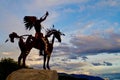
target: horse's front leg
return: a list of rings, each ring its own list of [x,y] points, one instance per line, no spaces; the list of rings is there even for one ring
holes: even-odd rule
[[[23,57],[23,66],[25,69],[26,66],[26,62],[25,64],[27,55],[25,54]]]
[[[44,58],[43,69],[46,69],[45,62],[46,64],[46,54],[44,54]]]
[[[27,55],[31,52],[29,51],[25,51],[23,54],[23,67],[26,67],[26,61]]]
[[[49,54],[47,57],[47,68],[50,70],[49,64],[50,58]]]
[[[20,66],[22,57],[22,52],[18,58],[18,66]]]

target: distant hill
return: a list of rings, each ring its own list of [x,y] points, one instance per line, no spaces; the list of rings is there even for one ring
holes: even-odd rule
[[[99,76],[103,78],[108,78],[110,80],[120,80],[120,73],[108,73],[104,74],[100,74]]]
[[[59,77],[59,80],[105,80],[101,78],[96,76],[92,76],[80,74],[70,74],[62,73],[58,73]]]

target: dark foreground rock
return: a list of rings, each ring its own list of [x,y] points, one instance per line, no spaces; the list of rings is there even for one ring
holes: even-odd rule
[[[57,71],[53,70],[46,70],[32,69],[21,69],[13,72],[9,75],[8,76],[6,80],[58,80],[58,76]]]

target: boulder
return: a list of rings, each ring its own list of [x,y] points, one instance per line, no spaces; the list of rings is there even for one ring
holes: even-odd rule
[[[53,70],[46,70],[32,69],[21,69],[13,72],[9,75],[8,76],[6,80],[58,80],[58,75],[57,71]]]

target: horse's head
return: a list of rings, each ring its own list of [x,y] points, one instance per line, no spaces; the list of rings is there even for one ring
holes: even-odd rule
[[[61,30],[52,29],[48,29],[47,32],[46,36],[49,37],[53,34],[53,36],[59,41],[57,42],[61,42],[61,35],[66,35],[61,32],[59,31]]]
[[[58,41],[59,42],[61,42],[61,35],[66,35],[64,34],[61,32],[59,31],[61,30],[53,30],[53,34]]]
[[[13,42],[14,42],[14,38],[18,38],[20,37],[16,34],[18,33],[12,32],[13,33],[9,34],[10,41]]]

